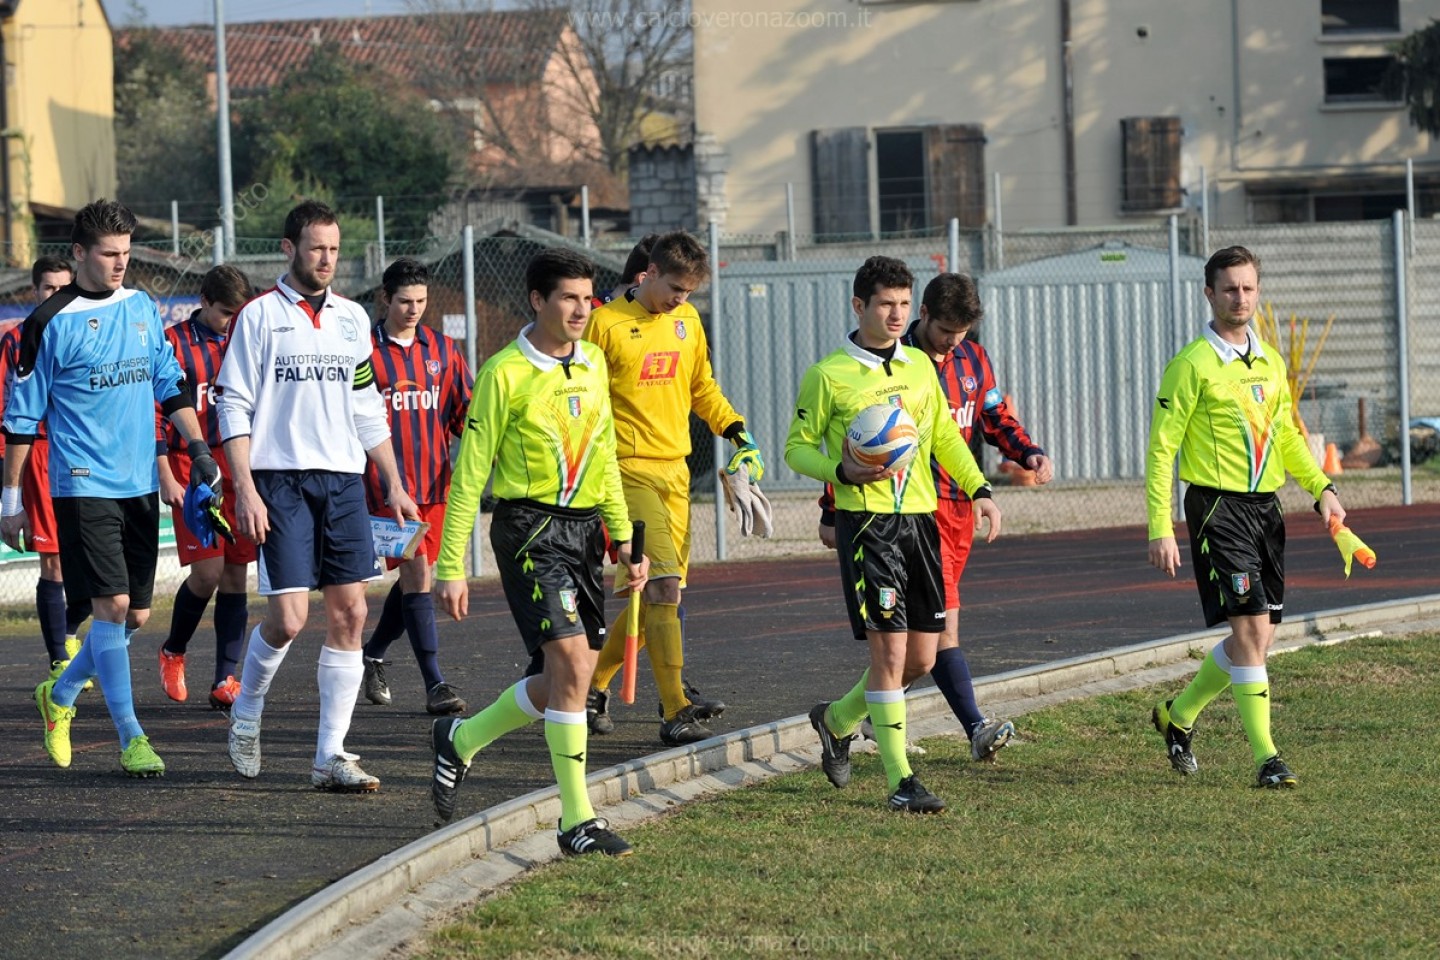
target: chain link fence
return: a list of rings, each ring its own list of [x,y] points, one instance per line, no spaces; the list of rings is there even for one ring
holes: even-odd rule
[[[935,231],[902,239],[823,242],[799,235],[706,235],[718,270],[692,299],[707,324],[719,384],[750,426],[767,460],[766,490],[775,508],[775,535],[768,541],[742,539],[717,503],[716,469],[729,447],[692,419],[693,559],[697,562],[816,552],[819,484],[788,469],[782,451],[800,379],[807,367],[836,347],[855,324],[850,302],[853,274],[866,257],[880,253],[905,259],[916,276],[916,312],[924,285],[940,271],[957,270],[977,277],[986,317],[976,331],[1020,420],[1054,460],[1057,480],[1044,487],[1023,485],[1026,473],[1003,467],[993,448],[983,447],[980,464],[997,484],[1008,533],[1137,525],[1145,521],[1143,481],[1150,403],[1166,361],[1210,319],[1202,294],[1205,251],[1197,223],[1176,221],[1170,225],[998,233],[992,229]],[[1280,353],[1300,372],[1299,410],[1319,460],[1341,463],[1339,485],[1350,508],[1440,498],[1440,222],[1424,220],[1216,228],[1208,236],[1210,249],[1238,243],[1250,247],[1262,259],[1262,300],[1276,320]],[[530,318],[523,285],[524,264],[540,248],[563,243],[588,252],[598,264],[597,292],[614,288],[634,239],[606,235],[587,245],[505,217],[464,229],[413,240],[348,237],[334,288],[374,310],[382,269],[400,255],[426,262],[433,276],[425,322],[462,342],[476,367],[510,340]],[[168,323],[184,319],[198,304],[199,280],[218,258],[213,232],[162,240],[136,243],[127,284],[153,295]],[[227,261],[245,270],[258,290],[270,286],[286,269],[277,239],[240,237]],[[23,318],[34,304],[28,269],[0,272],[0,329]],[[0,551],[0,602],[27,602],[33,595],[35,560]],[[1309,498],[1291,483],[1281,494],[1289,509],[1304,509]],[[171,550],[160,574],[161,596],[178,577]]]

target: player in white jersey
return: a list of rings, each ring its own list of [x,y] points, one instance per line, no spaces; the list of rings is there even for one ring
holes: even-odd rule
[[[328,629],[319,659],[320,722],[311,781],[316,789],[349,792],[375,791],[380,781],[364,771],[343,746],[362,681],[362,631],[366,614],[364,583],[379,576],[362,482],[367,457],[375,464],[397,521],[417,517],[416,506],[399,481],[383,401],[374,385],[368,317],[360,306],[329,289],[339,255],[340,229],[333,210],[309,200],[288,213],[281,247],[290,265],[275,287],[241,308],[233,322],[226,356],[217,379],[221,436],[234,474],[238,532],[259,544],[259,589],[270,600],[265,620],[251,633],[238,697],[232,706],[229,757],[242,777],[257,777],[261,767],[259,734],[265,694],[292,641],[308,620],[310,590],[319,588],[324,596]]]

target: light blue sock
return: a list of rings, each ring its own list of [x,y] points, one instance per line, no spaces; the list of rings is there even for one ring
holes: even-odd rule
[[[126,748],[134,737],[144,733],[134,714],[127,636],[124,624],[95,620],[84,645],[92,647],[96,670],[112,720],[116,728],[122,749]]]
[[[51,694],[51,699],[57,706],[72,707],[87,682],[94,678],[97,673],[92,648],[88,642],[81,646],[79,651],[54,684]]]

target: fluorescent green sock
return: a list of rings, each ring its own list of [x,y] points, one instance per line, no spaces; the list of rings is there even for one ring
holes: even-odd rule
[[[841,737],[850,736],[869,713],[869,708],[866,702],[866,692],[865,687],[868,682],[869,672],[867,668],[857,683],[846,695],[832,703],[828,709],[825,717],[827,726],[834,735]]]
[[[912,774],[906,751],[906,706],[902,689],[887,691],[867,691],[865,696],[875,734],[878,751],[885,769],[890,791],[897,789],[901,781]]]
[[[1202,710],[1232,682],[1231,666],[1221,640],[1205,657],[1197,674],[1181,694],[1174,699],[1169,708],[1170,720],[1183,730],[1190,730]]]
[[[544,732],[560,794],[562,810],[560,828],[562,832],[595,817],[586,786],[586,756],[588,731],[585,711],[569,712],[547,709],[544,716]]]
[[[461,759],[468,763],[476,753],[501,736],[541,718],[543,714],[533,706],[526,691],[527,678],[521,680],[504,691],[497,700],[474,716],[464,721],[456,730],[453,737],[454,746]]]
[[[1271,735],[1271,699],[1266,666],[1232,666],[1232,692],[1240,715],[1241,721],[1257,765],[1278,753]]]

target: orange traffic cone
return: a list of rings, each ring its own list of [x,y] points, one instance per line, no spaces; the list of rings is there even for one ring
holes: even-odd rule
[[[1322,470],[1328,475],[1332,477],[1342,473],[1343,469],[1337,447],[1335,443],[1327,443],[1325,450],[1325,455]]]

